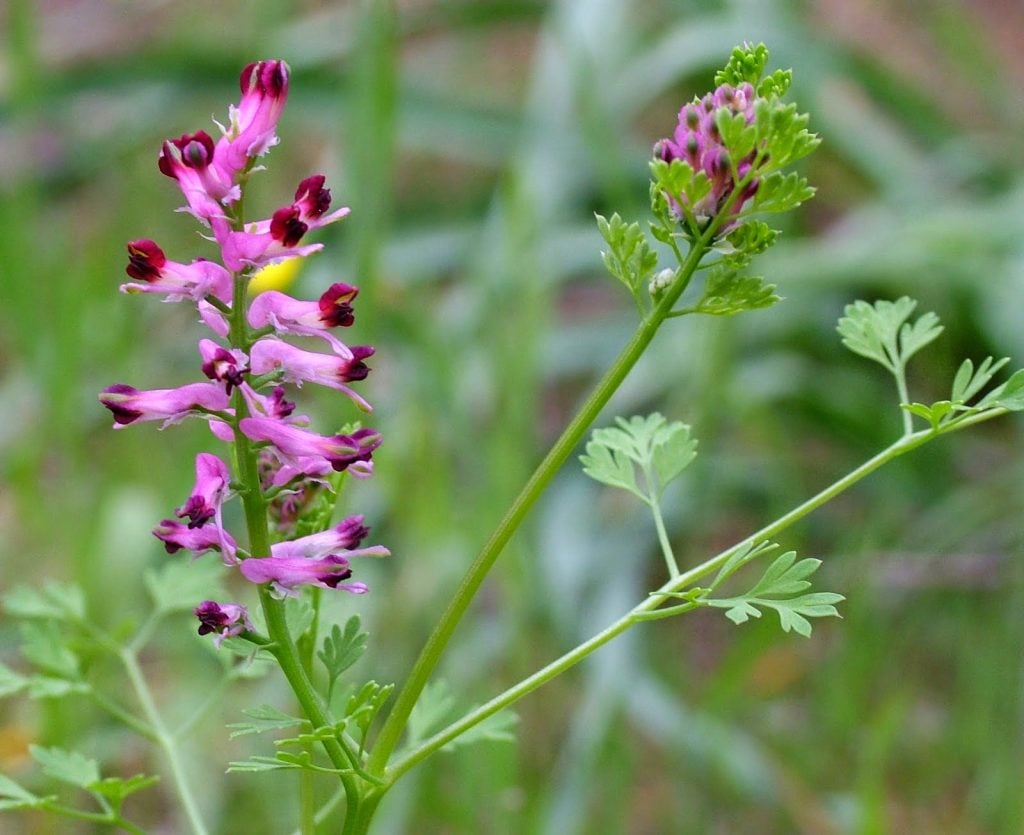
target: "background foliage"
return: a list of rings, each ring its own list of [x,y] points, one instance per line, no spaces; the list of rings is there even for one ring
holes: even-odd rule
[[[356,500],[395,557],[369,567],[372,595],[335,600],[338,623],[359,610],[372,636],[361,674],[385,682],[402,676],[449,589],[581,394],[625,339],[637,313],[602,270],[593,212],[644,218],[651,143],[671,130],[680,104],[705,90],[735,42],[765,40],[775,65],[795,68],[793,95],[825,142],[805,169],[820,195],[786,221],[785,239],[757,265],[786,299],[770,312],[667,326],[607,414],[652,411],[692,424],[702,453],[664,502],[676,551],[696,561],[756,529],[886,444],[901,428],[887,376],[841,348],[834,323],[852,299],[913,295],[947,325],[937,347],[910,369],[913,400],[941,398],[961,356],[1023,356],[1022,8],[1011,1],[921,3],[908,0],[563,0],[240,3],[7,0],[0,88],[0,513],[0,586],[55,578],[81,583],[90,609],[112,629],[138,620],[146,606],[141,571],[167,560],[148,530],[189,492],[192,454],[209,445],[204,426],[112,432],[95,393],[115,380],[157,388],[191,380],[198,332],[185,307],[118,295],[128,239],[153,237],[179,261],[204,253],[189,218],[169,213],[181,199],[154,166],[160,141],[223,118],[241,66],[260,57],[285,57],[295,72],[280,145],[256,188],[272,210],[308,172],[324,170],[339,202],[354,209],[299,278],[298,294],[311,298],[333,279],[361,285],[356,335],[379,348],[369,389],[385,439],[375,477]],[[820,583],[846,595],[842,621],[820,622],[811,641],[781,633],[769,618],[735,627],[714,611],[642,626],[522,705],[517,745],[462,748],[408,778],[385,803],[381,833],[1021,832],[1024,599],[1021,421],[1012,417],[940,443],[896,464],[797,527],[780,544],[823,559]],[[462,704],[481,700],[622,613],[662,576],[656,540],[641,506],[586,479],[569,466],[504,559],[448,659],[444,676]],[[285,832],[294,820],[290,775],[224,775],[223,764],[261,750],[249,735],[228,742],[224,726],[261,701],[288,707],[279,681],[241,682],[197,734],[189,763],[221,832]],[[27,745],[80,747],[121,777],[146,769],[147,748],[82,699],[0,704],[0,771],[35,785]],[[185,717],[216,678],[219,662],[185,615],[168,621],[144,664],[170,714]],[[132,816],[155,827],[170,814],[163,785],[129,799]],[[4,832],[49,831],[42,816],[6,816]],[[16,667],[17,632],[0,620],[0,658]],[[317,399],[321,416],[344,418],[331,394]]]

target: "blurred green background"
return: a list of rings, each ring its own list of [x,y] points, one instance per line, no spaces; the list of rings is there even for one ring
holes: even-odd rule
[[[381,681],[401,680],[454,583],[580,398],[632,331],[636,308],[601,268],[593,211],[645,219],[650,145],[671,130],[681,103],[704,91],[736,42],[765,40],[776,66],[795,68],[793,95],[825,142],[804,168],[820,195],[784,222],[785,237],[757,266],[786,298],[777,308],[728,320],[670,322],[602,419],[655,410],[693,425],[702,455],[666,502],[676,551],[691,565],[773,519],[887,444],[900,430],[891,379],[840,347],[833,325],[849,301],[912,295],[943,318],[947,333],[912,366],[912,398],[942,398],[961,358],[1009,355],[1024,363],[1024,96],[1024,7],[1016,0],[644,0],[329,2],[5,0],[0,94],[0,587],[55,578],[81,583],[97,618],[114,630],[137,621],[147,607],[140,573],[169,559],[148,531],[188,494],[194,452],[216,447],[199,422],[160,433],[150,424],[115,433],[95,394],[113,381],[154,389],[196,379],[198,326],[189,307],[120,295],[127,240],[151,236],[177,261],[214,253],[155,164],[161,140],[223,121],[245,63],[280,56],[293,66],[292,91],[276,147],[252,189],[256,217],[287,201],[299,178],[321,170],[352,217],[325,232],[326,251],[308,262],[293,291],[311,299],[334,279],[361,286],[352,341],[378,347],[367,392],[385,438],[374,479],[353,489],[351,512],[363,512],[395,556],[365,569],[374,590],[365,599],[333,598],[332,618],[359,610],[371,630],[371,651],[354,672]],[[382,808],[380,833],[1024,833],[1024,587],[1021,419],[1008,418],[947,439],[891,466],[788,532],[781,544],[824,559],[820,587],[846,594],[842,621],[818,623],[811,641],[781,633],[774,618],[737,628],[713,611],[638,628],[521,705],[517,745],[472,746],[434,759],[402,782]],[[655,536],[641,506],[589,482],[569,464],[504,557],[448,655],[443,674],[465,706],[489,697],[620,615],[662,580]],[[296,820],[293,775],[223,775],[223,763],[269,749],[269,739],[227,741],[223,726],[257,703],[290,704],[274,678],[237,685],[192,741],[188,761],[218,833],[288,833]],[[0,771],[38,787],[24,750],[30,741],[78,747],[121,776],[152,768],[147,747],[86,701],[0,703]],[[214,685],[220,665],[187,616],[165,623],[144,661],[163,707],[179,719]],[[155,831],[177,832],[166,783],[128,802],[127,814]],[[305,388],[301,397],[324,426],[352,418],[345,398]],[[54,832],[55,821],[36,814],[4,816],[2,832]],[[16,626],[0,619],[0,657],[16,667]]]

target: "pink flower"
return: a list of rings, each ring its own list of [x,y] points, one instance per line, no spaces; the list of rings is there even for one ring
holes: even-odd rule
[[[686,207],[700,225],[717,214],[728,200],[738,182],[748,174],[754,158],[754,150],[742,160],[731,161],[720,136],[716,120],[719,110],[726,110],[730,115],[742,114],[748,124],[753,123],[756,95],[752,84],[744,83],[735,88],[728,84],[720,85],[715,91],[684,106],[680,111],[677,125],[672,138],[663,139],[656,143],[654,150],[655,156],[668,162],[678,159],[686,162],[696,172],[704,172],[711,182],[711,191],[695,205]],[[743,192],[730,208],[730,215],[739,214],[744,204],[757,192],[758,184],[756,178],[746,185]],[[672,203],[677,213],[682,215],[684,207],[677,205],[673,196]],[[732,161],[736,164],[737,181],[733,175]],[[728,224],[722,227],[723,232],[729,228]]]
[[[285,458],[321,458],[327,460],[335,471],[343,471],[353,464],[371,461],[373,451],[381,444],[381,435],[373,429],[360,429],[348,435],[323,436],[297,428],[272,418],[251,417],[240,420],[240,429],[250,439],[258,442],[265,441],[271,443]]]
[[[115,384],[103,390],[99,397],[101,403],[113,413],[116,429],[137,421],[164,420],[164,428],[194,414],[202,415],[206,411],[222,411],[228,408],[229,401],[223,387],[210,383],[193,383],[174,389],[162,389],[141,391],[125,384]]]
[[[339,390],[349,396],[360,409],[368,412],[372,410],[369,404],[344,383],[364,379],[370,370],[362,360],[373,354],[373,348],[366,346],[357,346],[351,349],[345,348],[346,355],[339,357],[334,355],[305,351],[275,338],[268,338],[257,341],[250,350],[251,373],[260,375],[279,370],[283,372],[284,381],[300,385],[304,382],[311,382]]]
[[[197,557],[210,551],[221,552],[222,559],[227,566],[239,563],[236,553],[236,544],[230,533],[217,525],[193,528],[175,520],[166,519],[154,528],[153,534],[164,543],[167,553],[172,554],[182,550],[189,550]]]
[[[276,210],[270,219],[248,223],[243,231],[234,231],[226,218],[212,219],[213,234],[221,248],[225,266],[236,272],[247,266],[258,267],[290,258],[306,256],[322,249],[323,244],[298,245],[307,231],[332,223],[346,216],[350,211],[347,206],[325,215],[331,199],[330,190],[323,188],[324,175],[314,175],[302,181],[295,193],[295,203]]]
[[[230,394],[233,387],[241,386],[245,376],[249,371],[245,354],[237,349],[229,350],[208,339],[202,339],[198,344],[199,351],[203,361],[201,369],[208,378],[217,382],[224,383],[226,392]]]
[[[266,291],[258,295],[249,306],[247,317],[250,326],[254,328],[272,327],[279,333],[320,337],[329,342],[336,354],[343,355],[348,350],[341,341],[328,332],[329,328],[351,326],[354,322],[354,314],[351,303],[358,294],[358,288],[342,283],[334,283],[316,302],[298,300],[278,291]]]
[[[165,141],[158,162],[161,172],[177,181],[188,203],[188,211],[199,220],[208,224],[215,218],[224,217],[223,205],[239,200],[241,189],[233,183],[232,173],[215,160],[215,147],[212,139],[204,130],[192,134],[185,134],[177,139]]]
[[[174,512],[180,518],[189,517],[188,528],[202,527],[212,519],[216,519],[219,528],[221,507],[226,497],[230,480],[230,471],[221,459],[211,453],[199,453],[195,460],[196,481],[192,493],[186,503]]]
[[[366,584],[361,582],[343,584],[341,581],[348,579],[353,575],[348,560],[342,555],[329,555],[321,559],[310,559],[303,557],[282,557],[250,558],[240,563],[239,570],[248,580],[257,584],[272,583],[275,591],[282,595],[297,596],[297,587],[305,585],[333,589],[343,589],[355,594],[362,594],[368,591]]]
[[[218,648],[226,638],[236,636],[253,629],[246,607],[242,605],[230,603],[220,603],[210,600],[206,600],[201,603],[193,610],[200,623],[197,634],[204,635],[217,632],[214,643]]]
[[[229,106],[229,125],[218,145],[218,156],[222,157],[224,166],[233,173],[241,171],[255,158],[263,155],[279,141],[276,135],[276,126],[287,100],[289,76],[289,66],[282,60],[266,60],[247,65],[240,75],[240,85],[242,96],[238,106]]]
[[[218,336],[227,340],[229,333],[229,326],[227,321],[223,314],[207,301],[201,299],[197,305],[200,321],[208,327]]]
[[[128,243],[129,261],[126,271],[129,276],[143,283],[124,283],[119,290],[128,293],[166,293],[168,303],[188,299],[199,301],[211,294],[227,304],[232,299],[232,278],[230,273],[221,266],[211,261],[199,259],[188,265],[168,260],[160,247],[153,240],[143,239]]]
[[[364,517],[359,515],[347,518],[333,528],[293,540],[276,543],[271,546],[271,556],[276,557],[300,557],[315,559],[339,553],[347,557],[356,556],[387,556],[390,552],[382,546],[373,546],[363,549],[358,549],[359,544],[369,533],[369,529],[363,523]]]

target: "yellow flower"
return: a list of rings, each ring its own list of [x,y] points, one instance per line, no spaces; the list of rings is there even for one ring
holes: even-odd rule
[[[254,275],[248,285],[249,295],[253,296],[268,290],[275,290],[284,291],[293,283],[300,269],[302,258],[292,258],[283,261],[268,265]]]

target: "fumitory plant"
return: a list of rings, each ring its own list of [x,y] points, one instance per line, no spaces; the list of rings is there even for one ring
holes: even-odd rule
[[[790,525],[892,459],[946,434],[1024,407],[1024,371],[990,386],[1006,360],[963,361],[947,399],[930,404],[910,401],[906,363],[942,331],[933,313],[913,319],[916,303],[909,299],[849,304],[838,326],[843,345],[885,367],[895,378],[904,431],[890,446],[786,514],[699,564],[683,564],[661,516],[665,488],[683,473],[698,451],[688,426],[657,413],[623,418],[585,435],[664,323],[692,315],[731,316],[777,304],[775,286],[748,271],[755,257],[777,242],[768,218],[808,201],[814,191],[792,166],[819,146],[804,114],[786,100],[790,72],[767,72],[768,51],[762,45],[737,47],[709,93],[682,106],[672,134],[654,144],[648,224],[598,216],[606,269],[625,286],[638,311],[637,329],[527,482],[465,573],[401,687],[353,679],[351,669],[369,645],[357,616],[332,624],[321,613],[322,594],[366,594],[361,560],[390,555],[385,545],[369,544],[368,520],[346,508],[345,481],[372,477],[381,434],[363,423],[372,408],[360,390],[375,348],[342,340],[341,333],[355,332],[356,286],[334,282],[315,300],[300,300],[275,289],[253,294],[249,286],[262,268],[315,254],[323,244],[308,242],[308,233],[347,216],[349,208],[334,209],[323,174],[310,174],[270,217],[252,220],[244,213],[251,179],[277,140],[276,127],[288,97],[289,69],[282,60],[263,60],[242,70],[241,96],[216,138],[202,130],[163,142],[158,169],[180,187],[188,211],[219,250],[219,260],[173,261],[153,239],[131,241],[124,292],[194,305],[206,333],[197,343],[197,380],[172,389],[113,384],[99,395],[118,429],[153,420],[165,427],[193,417],[209,424],[212,450],[195,456],[193,491],[152,530],[170,555],[162,569],[146,574],[152,614],[131,636],[107,631],[92,620],[82,592],[65,584],[13,589],[3,601],[9,615],[22,619],[24,673],[0,664],[0,692],[38,699],[89,697],[163,752],[164,771],[193,833],[208,833],[179,745],[197,720],[171,729],[157,706],[138,659],[165,615],[186,606],[195,614],[195,628],[219,647],[236,679],[256,664],[275,664],[294,693],[295,703],[250,708],[231,735],[289,731],[273,753],[230,764],[230,771],[296,771],[300,776],[300,830],[309,834],[325,819],[343,833],[366,833],[386,792],[415,766],[458,743],[511,738],[515,718],[506,709],[626,630],[701,608],[721,609],[736,625],[769,613],[786,630],[810,637],[814,618],[836,616],[843,596],[810,587],[820,560],[779,551],[776,540]],[[665,582],[603,630],[478,707],[451,717],[450,698],[434,680],[435,669],[490,570],[552,478],[585,441],[583,471],[599,482],[628,492],[649,508],[665,565]],[[123,809],[128,796],[154,785],[155,775],[103,776],[97,760],[77,751],[33,746],[31,752],[44,775],[86,791],[94,803],[87,809],[0,776],[0,810],[35,809],[141,832]],[[335,389],[351,412],[349,423],[316,428],[292,398],[307,383]],[[133,693],[134,708],[103,686],[75,650],[87,646],[116,658]],[[335,782],[335,797],[318,809],[311,787],[316,779]],[[746,569],[773,554],[758,577]]]

